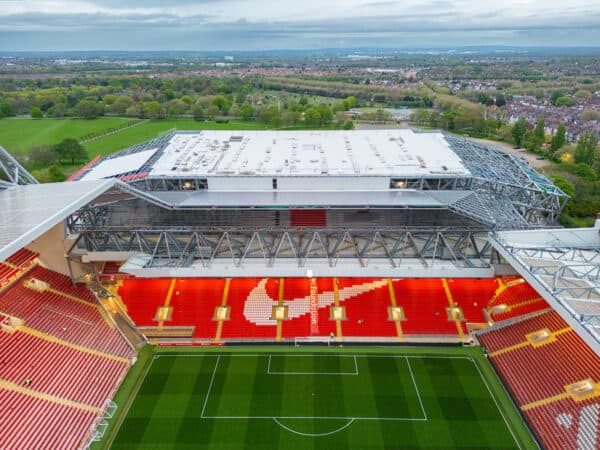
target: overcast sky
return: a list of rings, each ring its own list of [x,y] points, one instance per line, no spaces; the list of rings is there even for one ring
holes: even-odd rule
[[[600,0],[403,0],[399,1],[377,0],[139,0],[0,0],[0,51],[43,50],[239,50],[383,47],[401,48],[487,45],[548,46],[600,46]]]

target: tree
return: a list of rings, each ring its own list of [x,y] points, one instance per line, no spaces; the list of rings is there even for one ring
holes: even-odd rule
[[[43,118],[43,114],[41,110],[39,108],[35,107],[32,107],[30,113],[31,118],[35,119],[39,119]]]
[[[576,194],[575,188],[572,182],[566,179],[560,175],[551,175],[550,177],[554,184],[566,194],[570,196],[573,200]],[[563,214],[568,214],[571,212],[570,209],[572,202],[568,202],[564,210],[563,209]]]
[[[32,167],[47,167],[51,165],[59,163],[59,155],[51,146],[47,145],[40,145],[31,147],[28,153],[29,157],[28,164]]]
[[[333,120],[334,116],[333,115],[333,111],[328,106],[324,104],[320,104],[317,108],[321,116],[321,123],[325,125],[326,124],[330,124]]]
[[[524,142],[525,135],[527,131],[529,126],[527,121],[524,117],[520,117],[514,125],[511,132],[513,138],[516,146],[523,146]]]
[[[220,112],[219,108],[215,105],[211,104],[208,108],[208,114],[209,116],[214,118],[220,114]]]
[[[558,127],[556,132],[552,138],[551,143],[551,152],[555,152],[564,146],[566,142],[566,129],[563,123],[558,126]]]
[[[192,108],[192,114],[194,119],[198,121],[203,120],[205,117],[205,111],[201,104],[200,103],[196,103]]]
[[[349,110],[355,107],[357,103],[356,97],[352,96],[349,96],[343,100],[342,105],[345,110]]]
[[[49,177],[51,182],[61,182],[65,181],[66,177],[61,168],[57,165],[51,165],[48,169]]]
[[[127,113],[126,112],[134,103],[133,99],[128,96],[119,96],[114,103],[109,106],[108,111],[114,114],[122,115]]]
[[[0,118],[7,117],[15,116],[15,114],[14,110],[11,105],[7,102],[0,102]]]
[[[162,107],[157,101],[151,101],[144,104],[143,111],[144,116],[150,119],[161,119],[164,113]]]
[[[496,96],[495,104],[499,107],[504,106],[506,105],[506,98],[504,94],[502,93],[501,93]]]
[[[343,128],[345,130],[350,130],[354,129],[354,122],[350,120],[347,120],[343,125],[342,129]]]
[[[101,114],[102,110],[102,106],[95,101],[91,100],[82,100],[75,108],[75,114],[79,117],[86,119],[95,119]]]
[[[556,107],[557,101],[558,99],[564,96],[564,94],[563,92],[559,90],[554,90],[551,96],[552,105],[553,103]]]
[[[592,109],[587,109],[583,111],[581,115],[581,119],[585,121],[595,121],[600,120],[600,112],[597,111]]]
[[[555,103],[555,106],[569,106],[569,107],[573,105],[573,102],[571,98],[567,96],[562,96],[558,98]]]
[[[59,102],[61,103],[57,103],[52,107],[48,110],[48,114],[53,117],[62,117],[66,115],[67,113],[67,107],[66,103],[65,103]]]
[[[212,105],[216,106],[219,110],[221,114],[226,115],[229,110],[231,106],[231,105],[224,96],[217,96],[212,100],[211,105]]]
[[[576,163],[583,163],[587,164],[591,166],[593,163],[596,155],[597,137],[592,131],[586,130],[581,136],[578,142],[577,146],[575,150],[574,157]]]
[[[321,115],[318,109],[314,107],[311,107],[307,108],[304,114],[304,118],[305,122],[308,126],[316,126],[320,125],[321,121]]]
[[[301,96],[298,102],[299,104],[303,106],[307,106],[308,104],[308,100],[305,96]]]
[[[54,147],[55,152],[59,155],[60,159],[70,159],[72,164],[75,164],[75,160],[86,160],[88,157],[87,151],[85,149],[76,139],[70,138],[66,138]]]
[[[543,144],[545,141],[545,122],[543,118],[542,118],[537,121],[534,131],[534,136],[535,134],[536,139],[539,143],[539,145]]]
[[[241,117],[245,120],[249,120],[253,117],[254,113],[253,108],[250,104],[246,103],[244,103],[240,108],[240,113]]]

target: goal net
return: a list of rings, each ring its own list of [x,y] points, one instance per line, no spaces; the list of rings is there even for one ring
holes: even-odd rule
[[[307,336],[305,337],[294,337],[294,344],[296,348],[302,345],[324,345],[328,346],[337,345],[341,346],[343,343],[336,341],[336,338],[331,336]]]

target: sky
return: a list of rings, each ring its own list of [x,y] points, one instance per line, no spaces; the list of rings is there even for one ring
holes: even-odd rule
[[[184,50],[191,51],[301,49],[378,47],[387,48],[416,48],[478,46],[600,46],[600,0],[331,0],[47,0],[0,0],[0,51],[135,50]]]

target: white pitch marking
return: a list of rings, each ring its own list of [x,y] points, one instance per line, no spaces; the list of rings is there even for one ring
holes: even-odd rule
[[[489,386],[479,367],[477,362],[472,358],[468,358],[474,366],[475,366],[489,393],[493,400],[497,410],[498,410],[511,434],[518,448],[520,449],[522,448],[515,435],[505,416]]]
[[[303,436],[312,437],[321,437],[331,435],[341,431],[345,429],[351,425],[355,420],[354,418],[350,419],[348,423],[341,427],[337,429],[330,432],[324,433],[305,433],[294,430],[282,424],[276,417],[271,418],[280,426],[286,430],[295,434]]]
[[[209,386],[208,391],[206,395],[201,414],[201,418],[204,418],[204,413],[213,384],[220,358],[221,355],[218,355],[213,372]]]
[[[419,389],[418,389],[410,363],[408,359],[409,358],[405,358],[414,387],[417,394],[418,398],[424,417],[425,420],[429,420],[428,419],[422,400]]]

